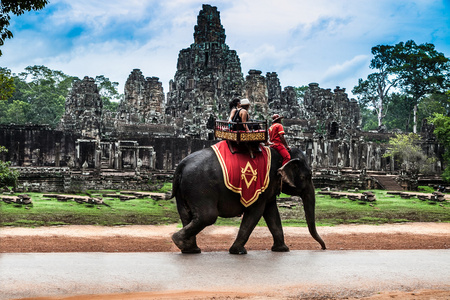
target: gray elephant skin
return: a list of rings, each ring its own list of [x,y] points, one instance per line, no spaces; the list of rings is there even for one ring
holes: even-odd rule
[[[263,216],[273,238],[273,245],[271,250],[280,252],[289,251],[288,247],[285,243],[281,220],[276,202],[276,197],[281,191],[287,194],[299,196],[302,198],[306,221],[311,236],[320,244],[322,249],[326,249],[325,244],[317,232],[315,224],[315,191],[312,179],[312,172],[306,161],[303,152],[296,148],[290,151],[292,160],[282,167],[282,156],[275,150],[271,148],[271,157],[270,182],[267,188],[252,205],[245,207],[240,203],[240,195],[228,189],[224,183],[221,167],[217,157],[212,148],[207,148],[191,154],[181,161],[175,171],[173,183],[173,194],[176,198],[177,208],[184,228],[173,234],[172,240],[182,253],[200,253],[201,249],[197,246],[196,235],[207,226],[214,224],[218,216],[228,218],[243,215],[239,231],[233,244],[229,250],[230,254],[246,254],[245,245],[258,222]]]

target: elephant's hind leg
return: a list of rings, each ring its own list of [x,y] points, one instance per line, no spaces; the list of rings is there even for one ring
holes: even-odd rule
[[[185,238],[184,233],[184,229],[181,229],[181,230],[177,232],[172,235],[172,240],[175,244],[181,251],[183,253],[193,253],[193,254],[197,253],[201,253],[201,249],[197,246],[196,240],[196,236],[193,236],[189,238]]]
[[[177,232],[172,235],[172,239],[176,246],[184,253],[201,253],[201,249],[197,246],[196,239],[196,235],[207,226],[213,224],[217,218],[217,214],[213,213],[214,214],[207,214],[200,216],[195,217],[185,226],[181,230]]]
[[[179,215],[182,222],[183,227],[184,228],[177,232],[172,235],[172,240],[177,247],[184,253],[201,253],[200,249],[196,243],[196,236],[186,237],[185,231],[185,227],[189,225],[192,221],[193,217],[191,213],[187,208],[182,201],[177,201]]]

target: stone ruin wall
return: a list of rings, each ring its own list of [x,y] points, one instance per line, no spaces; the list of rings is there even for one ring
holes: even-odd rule
[[[75,82],[66,101],[65,113],[58,128],[54,130],[41,126],[0,126],[1,144],[9,148],[9,154],[3,154],[3,159],[12,161],[14,166],[23,168],[21,177],[37,183],[39,178],[51,178],[38,185],[44,190],[72,189],[85,183],[86,187],[95,182],[97,187],[109,188],[120,185],[142,189],[155,173],[163,171],[172,171],[180,160],[192,152],[209,146],[216,142],[213,135],[213,120],[228,118],[228,103],[235,97],[248,98],[252,103],[250,113],[252,119],[269,120],[272,114],[278,113],[286,117],[284,123],[288,143],[303,149],[313,168],[318,185],[340,180],[339,185],[348,184],[362,187],[367,184],[367,172],[398,173],[401,168],[393,161],[383,157],[386,150],[386,144],[392,134],[360,132],[361,119],[358,104],[349,98],[344,89],[337,87],[333,90],[320,88],[318,83],[309,84],[302,103],[298,102],[294,87],[282,88],[277,73],[268,71],[264,77],[260,70],[250,70],[244,80],[238,55],[225,44],[225,31],[220,23],[220,14],[215,7],[204,5],[199,14],[194,33],[194,43],[180,51],[174,78],[169,84],[169,90],[165,99],[162,84],[157,77],[145,77],[139,69],[132,70],[125,84],[124,95],[117,112],[103,111],[101,98],[93,78],[86,77],[80,81]],[[425,141],[422,146],[427,153],[441,155],[443,151],[433,137],[431,127],[424,126]],[[438,175],[441,171],[441,161],[432,166]],[[343,180],[344,172],[349,175]]]

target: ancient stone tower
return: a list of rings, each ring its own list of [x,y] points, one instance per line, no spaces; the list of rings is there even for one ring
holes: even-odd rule
[[[245,97],[249,99],[251,103],[251,119],[265,120],[268,115],[268,96],[266,80],[261,74],[262,72],[258,70],[250,70],[248,75],[246,76],[245,85]]]
[[[86,76],[83,80],[74,82],[72,89],[65,103],[65,112],[61,121],[60,127],[66,131],[73,131],[79,133],[83,137],[99,140],[102,132],[102,112],[103,104],[96,84],[94,79]]]
[[[209,5],[204,5],[199,13],[194,31],[194,42],[189,48],[180,50],[177,65],[177,69],[174,79],[170,81],[166,107],[166,119],[169,124],[176,124],[182,127],[182,134],[204,139],[212,137],[212,131],[207,129],[214,119],[226,119],[229,111],[229,102],[235,97],[243,96],[244,81],[239,58],[235,50],[230,50],[225,43],[225,31],[220,21],[220,16],[217,8]]]
[[[164,94],[162,84],[157,77],[149,77],[145,78],[139,69],[134,69],[129,76],[125,84],[124,91],[124,100],[121,102],[118,110],[117,119],[128,124],[154,123],[161,124],[164,122]]]
[[[334,93],[329,89],[321,89],[317,83],[310,83],[308,88],[305,93],[304,100],[305,111],[307,112],[306,119],[310,120],[310,124],[313,124],[314,131],[331,139],[342,138],[351,134],[360,129],[361,121],[359,106],[355,100],[349,100],[344,88],[337,87],[334,89]]]

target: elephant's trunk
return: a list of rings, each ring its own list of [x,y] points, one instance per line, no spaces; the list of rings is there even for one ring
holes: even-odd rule
[[[303,201],[303,205],[305,213],[305,216],[308,228],[311,235],[321,246],[324,251],[327,248],[324,242],[317,232],[315,222],[315,191],[314,186],[311,179],[311,183],[300,195]]]

